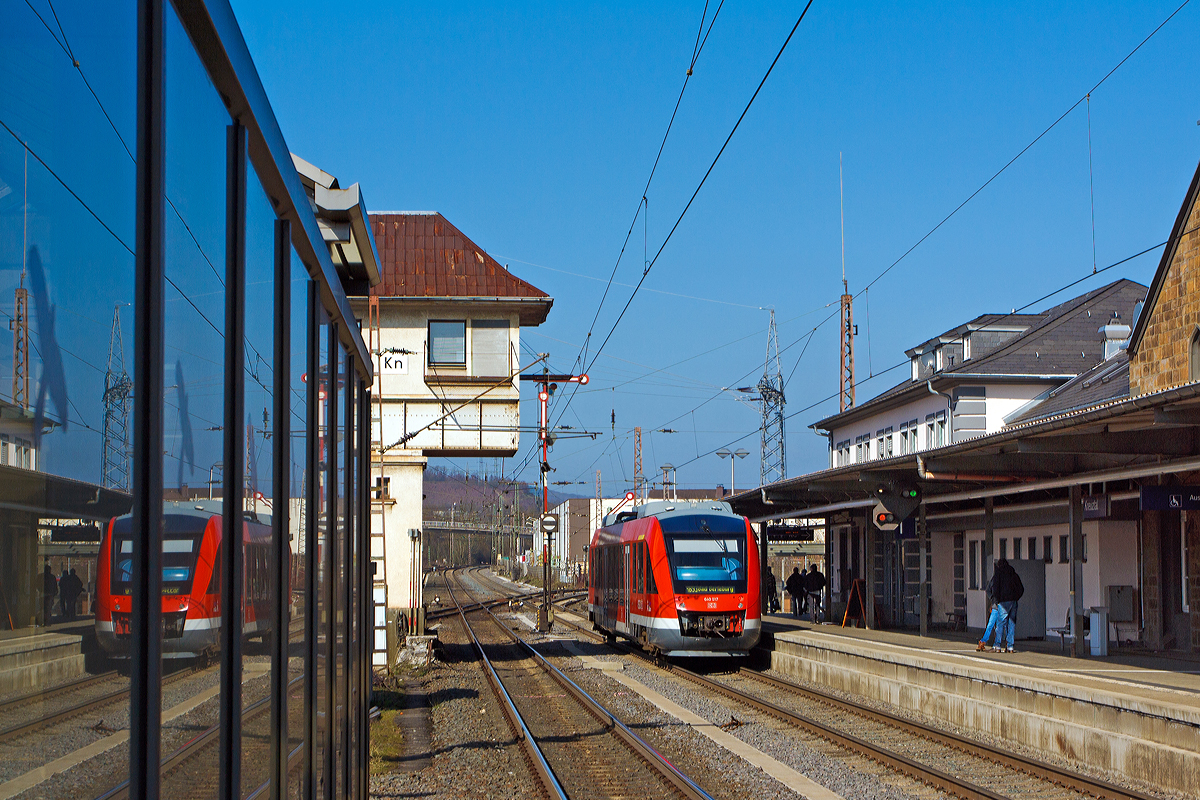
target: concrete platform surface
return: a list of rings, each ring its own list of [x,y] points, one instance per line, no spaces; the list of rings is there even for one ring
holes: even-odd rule
[[[1058,642],[1018,642],[1015,654],[976,652],[977,639],[970,633],[939,633],[925,638],[911,632],[870,630],[769,615],[764,622],[765,646],[771,649],[771,667],[805,681],[881,702],[954,726],[975,731],[1117,775],[1124,775],[1147,784],[1193,796],[1200,796],[1200,661],[1173,654],[1123,652],[1104,658],[1077,659],[1059,654]]]

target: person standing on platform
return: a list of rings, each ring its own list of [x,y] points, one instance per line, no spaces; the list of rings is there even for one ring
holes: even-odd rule
[[[777,593],[778,589],[776,577],[772,569],[768,564],[766,575],[767,605],[766,613],[775,613],[779,610],[778,605],[778,597]]]
[[[826,585],[826,578],[819,570],[816,564],[811,564],[805,579],[806,590],[808,594],[812,621],[817,623],[822,606],[822,594]]]
[[[801,600],[806,595],[805,578],[801,573],[799,567],[793,567],[793,573],[786,579],[785,588],[791,597],[792,605],[792,613],[794,617],[799,618],[801,611]]]
[[[988,625],[977,649],[982,650],[986,649],[989,638],[995,633],[993,652],[1000,652],[1005,650],[1009,653],[1014,652],[1015,628],[1018,601],[1023,596],[1024,588],[1019,576],[1006,559],[1002,558],[996,561],[995,571],[987,587],[987,592],[995,603]]]

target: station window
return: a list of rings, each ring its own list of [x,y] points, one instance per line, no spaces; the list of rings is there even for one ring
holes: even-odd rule
[[[509,322],[503,319],[477,319],[472,321],[472,362],[471,366],[472,374],[479,376],[499,377],[509,375],[511,371],[510,355]]]
[[[1043,539],[1043,560],[1047,563],[1053,563],[1052,544],[1053,540],[1051,536],[1045,536]]]
[[[0,435],[0,465],[9,465],[9,436],[5,434],[6,435]]]
[[[978,553],[980,541],[976,540],[972,540],[969,544],[969,583],[970,589],[975,590],[979,589],[978,570]]]
[[[1018,560],[1022,559],[1022,540],[1018,537],[1013,537],[1013,559]]]
[[[1086,563],[1088,559],[1088,550],[1087,543],[1088,539],[1087,534],[1082,534],[1081,561],[1084,563]]]
[[[432,366],[466,366],[466,321],[429,321],[428,326],[428,363]]]
[[[1027,557],[1031,560],[1036,559],[1036,554],[1037,538],[1031,535],[1028,539],[1028,552]]]
[[[936,414],[930,414],[926,416],[926,448],[933,448],[937,446],[936,435]]]
[[[909,454],[908,441],[908,423],[901,423],[899,432],[900,440],[899,451],[901,455]]]
[[[1008,542],[1007,538],[1001,538],[999,541],[999,558],[1003,559],[1007,559],[1008,555]]]
[[[1067,563],[1069,560],[1069,538],[1066,534],[1059,537],[1059,563]]]

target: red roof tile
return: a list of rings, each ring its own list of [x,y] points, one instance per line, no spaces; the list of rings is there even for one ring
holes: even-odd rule
[[[370,221],[376,241],[385,243],[380,254],[382,282],[371,290],[371,294],[383,297],[483,297],[550,298],[546,293],[512,274],[439,214],[398,214],[370,214]]]

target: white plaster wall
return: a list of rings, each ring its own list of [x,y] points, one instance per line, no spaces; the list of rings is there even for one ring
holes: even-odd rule
[[[869,433],[873,438],[877,431],[891,426],[893,430],[893,455],[899,455],[900,451],[897,436],[901,424],[917,419],[920,424],[919,449],[926,449],[928,445],[924,428],[926,414],[946,412],[947,404],[945,397],[926,394],[902,407],[878,413],[852,424],[836,428],[833,432],[832,445],[836,447],[839,442],[849,439],[851,443],[851,461],[854,462],[855,454],[854,438]]]
[[[1131,585],[1138,588],[1137,523],[1132,521],[1084,520],[1083,532],[1087,539],[1088,560],[1083,565],[1083,606],[1086,612],[1090,607],[1107,605],[1107,585]],[[1070,600],[1070,563],[1060,563],[1060,536],[1069,535],[1069,525],[1052,525],[996,529],[994,533],[995,556],[999,558],[1001,537],[1009,540],[1009,556],[1013,555],[1011,539],[1018,537],[1027,540],[1029,536],[1037,537],[1038,557],[1044,559],[1044,537],[1051,537],[1052,561],[1046,564],[1046,629],[1062,627],[1066,621]],[[986,570],[977,590],[970,590],[970,541],[984,542],[983,530],[966,531],[964,560],[968,602],[968,626],[983,627],[986,623]],[[1027,541],[1022,554],[1028,558]]]
[[[422,605],[421,561],[417,559],[417,574],[413,570],[413,547],[420,547],[423,540],[413,541],[409,534],[410,529],[420,530],[423,524],[422,505],[424,459],[417,451],[392,452],[383,467],[384,475],[390,478],[390,494],[395,503],[376,507],[382,510],[372,515],[372,526],[383,525],[386,553],[387,604],[389,608],[413,608]]]
[[[900,455],[898,434],[900,425],[916,418],[920,425],[918,448],[924,450],[930,447],[925,428],[925,415],[947,411],[947,402],[944,397],[925,394],[901,407],[872,415],[856,423],[834,429],[831,445],[835,448],[838,443],[849,439],[851,443],[851,461],[855,458],[854,438],[867,433],[874,437],[876,432],[889,426],[893,428],[893,455]],[[1003,418],[1046,390],[1050,384],[1016,384],[980,382],[966,385],[986,385],[986,433],[994,433],[1004,427]],[[835,452],[830,452],[830,467],[835,465]],[[875,459],[875,451],[871,452],[871,459]],[[873,439],[872,445],[877,448]]]
[[[986,429],[989,434],[1004,428],[1003,418],[1012,413],[1049,388],[1051,384],[1000,384],[987,386],[986,413]]]

